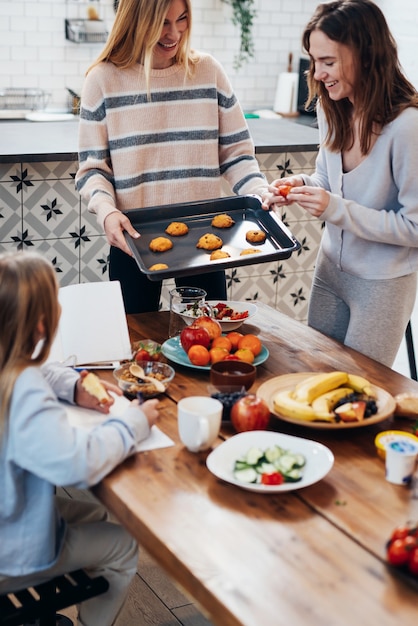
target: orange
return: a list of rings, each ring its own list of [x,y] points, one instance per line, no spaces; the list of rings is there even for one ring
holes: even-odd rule
[[[232,344],[230,340],[227,336],[221,336],[213,339],[212,343],[211,348],[225,348],[229,353],[232,349]]]
[[[224,360],[227,355],[228,357],[229,353],[230,352],[226,349],[222,347],[214,347],[209,350],[210,358],[211,363],[213,363]]]
[[[193,365],[201,366],[205,366],[209,364],[210,360],[210,355],[208,349],[201,345],[195,345],[191,346],[187,354],[188,354],[189,359]]]
[[[230,340],[232,347],[235,351],[238,347],[238,342],[244,335],[241,333],[237,331],[231,331],[225,336]]]
[[[261,352],[262,348],[262,344],[260,340],[256,335],[252,334],[247,334],[240,339],[238,343],[238,348],[248,348],[252,352],[255,357]]]
[[[248,348],[239,348],[234,354],[239,360],[248,362],[249,363],[253,363],[255,357],[252,351]]]

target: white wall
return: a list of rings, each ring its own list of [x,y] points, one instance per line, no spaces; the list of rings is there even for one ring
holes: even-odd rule
[[[81,0],[0,0],[0,87],[39,87],[52,93],[51,105],[58,107],[67,106],[67,93],[65,88],[69,87],[78,92],[81,87],[85,70],[101,49],[102,44],[76,44],[66,40],[64,34],[64,17],[85,16],[88,3]],[[255,0],[257,14],[254,25],[256,55],[254,59],[237,72],[233,68],[233,60],[239,44],[239,30],[230,23],[231,7],[220,0],[192,0],[194,25],[193,30],[193,46],[215,55],[227,70],[243,108],[247,110],[263,107],[271,108],[273,104],[278,74],[287,69],[288,52],[292,52],[295,60],[294,70],[301,52],[300,38],[303,27],[318,4],[317,0]],[[387,16],[399,44],[401,59],[405,70],[412,81],[418,85],[418,69],[415,56],[418,13],[416,9],[416,0],[376,0]],[[114,17],[112,0],[100,0],[99,4],[102,17],[110,26]]]

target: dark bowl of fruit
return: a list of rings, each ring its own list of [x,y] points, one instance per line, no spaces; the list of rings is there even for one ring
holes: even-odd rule
[[[212,364],[210,371],[210,381],[213,386],[223,388],[224,391],[233,390],[243,387],[248,391],[253,384],[256,378],[256,367],[252,364],[244,361],[234,360],[224,360]]]

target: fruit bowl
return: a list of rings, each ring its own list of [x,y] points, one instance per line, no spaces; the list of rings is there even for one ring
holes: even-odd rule
[[[118,368],[114,370],[113,374],[120,388],[130,397],[136,397],[139,392],[144,399],[152,398],[166,391],[175,374],[175,370],[168,364],[156,361],[141,361],[136,364],[142,368],[147,379],[138,378],[131,373],[130,368],[135,362],[131,361],[125,363]],[[152,379],[158,381],[161,385],[156,386]]]
[[[257,313],[257,307],[254,303],[248,302],[228,301],[210,300],[206,303],[210,305],[212,312],[211,316],[218,320],[222,329],[222,331],[226,333],[237,329],[245,322],[246,322]],[[232,319],[227,316],[221,319],[218,318],[219,314],[215,305],[224,304],[236,314],[249,313],[246,317],[239,319]],[[193,323],[197,317],[208,314],[207,310],[197,309],[191,309],[180,314],[183,320],[189,325]]]

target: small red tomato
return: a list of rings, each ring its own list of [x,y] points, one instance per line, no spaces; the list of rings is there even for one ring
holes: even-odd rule
[[[408,568],[411,573],[415,576],[418,576],[418,547],[417,547],[415,548],[414,548],[411,554],[408,564]]]
[[[142,361],[148,361],[152,360],[152,358],[148,351],[142,348],[137,351],[135,355],[135,359],[137,362]]]
[[[274,472],[269,474],[265,473],[261,475],[261,483],[265,485],[279,485],[283,484],[284,480],[284,478],[282,474],[278,472]]]
[[[387,557],[390,564],[396,566],[401,566],[407,564],[409,560],[410,556],[410,549],[405,543],[405,539],[396,539],[390,543],[387,550]]]
[[[407,525],[404,525],[396,527],[392,533],[390,541],[394,541],[396,539],[403,539],[408,536],[410,529]]]

